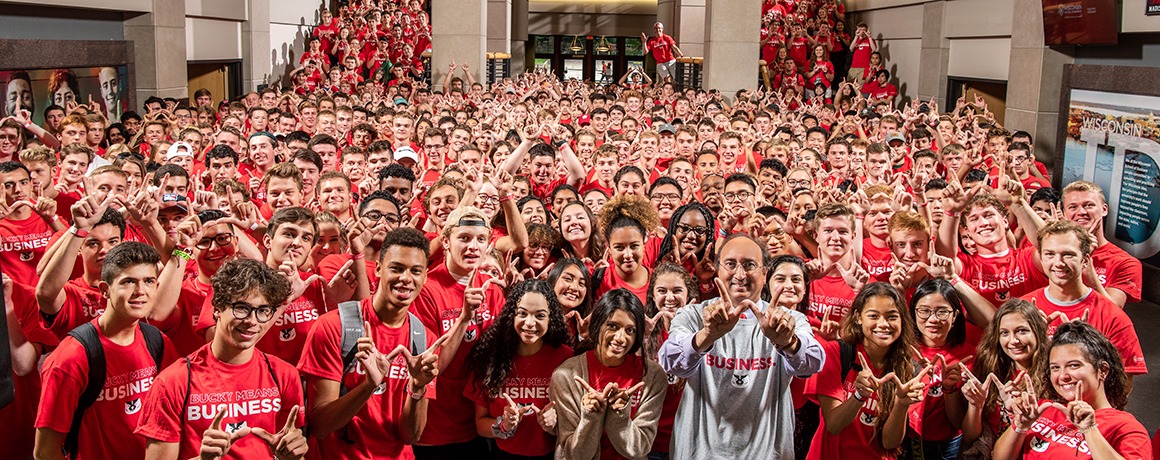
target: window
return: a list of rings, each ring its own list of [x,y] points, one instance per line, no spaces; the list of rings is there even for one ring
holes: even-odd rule
[[[535,54],[553,54],[555,51],[555,44],[556,36],[535,36],[534,43],[535,41]]]
[[[628,37],[625,40],[625,55],[630,56],[644,56],[644,44],[640,38]]]

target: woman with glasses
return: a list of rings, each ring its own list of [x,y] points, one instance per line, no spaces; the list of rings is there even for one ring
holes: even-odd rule
[[[522,215],[511,193],[512,185],[512,176],[500,172],[496,177],[485,179],[475,195],[474,202],[493,225],[491,238],[491,242],[495,244],[495,249],[503,253],[521,251],[528,247],[528,231]],[[482,174],[482,171],[476,173]]]
[[[666,262],[681,266],[692,275],[697,283],[698,289],[689,295],[691,300],[710,298],[717,290],[712,280],[716,275],[714,251],[716,244],[716,233],[713,229],[714,218],[712,213],[705,205],[695,201],[678,208],[673,212],[667,227],[666,237],[662,239],[655,257],[649,257],[646,250],[645,264],[651,268]]]
[[[597,270],[594,279],[595,290],[594,297],[598,299],[604,293],[619,288],[624,288],[633,293],[640,299],[642,304],[646,300],[650,275],[649,269],[644,263],[646,238],[649,234],[649,229],[655,229],[659,224],[659,220],[651,203],[645,198],[635,195],[620,195],[606,203],[600,215],[600,221],[604,237],[608,244],[609,266],[606,270]]]
[[[563,241],[556,229],[544,224],[531,224],[527,226],[529,242],[528,247],[519,253],[517,258],[508,262],[512,264],[509,270],[521,276],[516,278],[525,279],[536,278],[545,279],[552,268],[552,264],[559,258],[559,248]]]
[[[23,142],[22,135],[23,129],[19,122],[11,118],[5,118],[0,123],[0,162],[7,161],[19,161],[18,152],[23,148]]]
[[[960,450],[961,433],[960,428],[966,408],[962,398],[949,396],[959,392],[962,381],[961,363],[974,355],[975,343],[967,339],[966,320],[963,314],[963,306],[958,293],[950,283],[942,279],[933,279],[924,282],[917,287],[910,301],[910,309],[915,319],[916,349],[926,363],[934,364],[924,399],[910,420],[912,431],[911,436],[907,441],[906,453],[912,458],[956,459]]]

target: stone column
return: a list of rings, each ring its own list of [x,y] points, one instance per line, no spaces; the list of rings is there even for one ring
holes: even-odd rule
[[[949,41],[944,35],[943,24],[946,1],[939,1],[923,4],[922,46],[920,55],[918,89],[917,97],[925,102],[933,97],[939,102],[939,107],[953,109],[953,104],[948,108],[946,102],[947,78],[949,62]]]
[[[270,72],[272,71],[270,33],[270,0],[248,0],[248,20],[242,23],[243,88],[246,92],[256,90],[258,86],[270,82]]]
[[[182,98],[188,97],[188,84],[186,54],[185,19],[185,0],[151,0],[151,12],[126,19],[123,23],[125,39],[134,42],[134,49],[136,92],[137,101],[141,103],[150,96]]]
[[[704,57],[706,49],[706,0],[670,0],[672,5],[671,14],[671,19],[661,19],[660,9],[664,1],[658,3],[658,20],[664,23],[668,32],[677,40],[679,46],[686,56],[697,57]]]
[[[1051,165],[1057,147],[1055,138],[1058,128],[1058,115],[1063,66],[1074,62],[1073,49],[1067,47],[1051,48],[1044,45],[1043,32],[1042,4],[1040,0],[1014,0],[1011,47],[1005,118],[1006,127],[1010,130],[1023,130],[1033,134],[1035,155],[1039,160]]]
[[[737,90],[755,88],[758,80],[758,71],[761,0],[707,0],[705,10],[705,28],[706,34],[704,80],[705,87],[719,90],[730,99]]]
[[[449,65],[453,60],[458,64],[468,64],[471,72],[476,81],[485,83],[484,74],[486,70],[487,20],[488,0],[465,0],[447,1],[432,2],[432,42],[431,87],[436,90],[443,90],[442,84]],[[456,72],[460,77],[462,72],[457,69]]]
[[[529,67],[527,59],[529,36],[528,32],[529,12],[529,7],[528,0],[512,0],[511,17],[511,48],[512,60],[511,64],[513,77],[522,73]]]
[[[494,53],[510,53],[511,49],[512,15],[512,0],[487,0],[487,42],[486,51]]]

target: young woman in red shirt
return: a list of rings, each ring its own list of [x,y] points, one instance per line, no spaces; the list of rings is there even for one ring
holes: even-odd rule
[[[958,364],[974,355],[975,343],[967,340],[966,325],[962,303],[956,290],[950,283],[942,279],[933,279],[924,282],[917,287],[910,301],[910,310],[916,322],[916,349],[921,359],[934,366],[926,394],[921,404],[912,414],[907,452],[922,452],[924,458],[957,458],[960,450],[961,434],[960,427],[966,404],[960,397],[949,397],[960,390],[959,385],[962,381],[962,370]]]
[[[670,263],[660,263],[652,273],[645,310],[646,318],[646,331],[643,354],[648,360],[657,361],[659,348],[668,339],[670,323],[679,309],[694,301],[697,290],[696,284],[692,276],[681,266]],[[650,453],[650,457],[668,458],[675,415],[679,405],[685,383],[684,379],[668,375],[664,402],[657,427],[657,435]]]
[[[597,264],[605,257],[605,244],[599,233],[595,230],[596,220],[590,209],[583,202],[575,201],[567,204],[554,213],[558,216],[556,221],[557,227],[566,243],[564,247],[566,254],[583,261],[590,274],[594,272]]]
[[[1070,321],[1057,328],[1048,352],[1049,364],[1030,380],[1036,380],[1043,391],[1037,392],[1030,389],[1011,399],[1009,406],[1013,415],[1011,425],[996,442],[993,452],[994,459],[1053,459],[1062,457],[1088,459],[1151,459],[1152,455],[1148,433],[1132,414],[1124,411],[1132,385],[1117,348],[1092,325],[1081,321]],[[1043,401],[1036,399],[1036,393],[1045,396]]]
[[[1045,320],[1034,305],[1022,299],[1012,299],[1000,306],[985,331],[976,351],[974,367],[964,380],[962,391],[956,397],[963,397],[969,403],[962,424],[963,437],[962,445],[971,447],[963,449],[965,455],[977,454],[989,458],[994,440],[1005,431],[1011,422],[1011,414],[1005,407],[1008,390],[1025,386],[1022,376],[1026,374],[1037,375],[1045,371],[1049,339],[1047,334],[1048,328]],[[1005,391],[997,391],[991,383],[1000,383]],[[1043,388],[1034,388],[1040,394]],[[1040,384],[1033,379],[1033,386]]]
[[[557,261],[548,274],[547,281],[552,286],[566,319],[570,336],[569,343],[576,344],[581,340],[579,326],[585,326],[583,335],[587,334],[587,319],[591,311],[592,298],[589,294],[590,290],[591,280],[589,273],[583,262],[574,258],[567,258]]]
[[[839,340],[825,343],[826,359],[822,371],[816,375],[816,392],[821,408],[821,422],[806,458],[812,460],[893,459],[901,455],[910,407],[923,399],[924,387],[923,379],[930,368],[918,370],[911,350],[915,342],[912,316],[907,313],[902,294],[887,283],[877,282],[865,286],[853,301],[851,312],[841,322]],[[859,369],[849,362],[843,363],[843,355],[850,356],[850,350],[842,353],[842,347],[852,347]],[[843,376],[843,367],[849,369]]]
[[[674,211],[668,225],[666,238],[660,239],[659,248],[651,259],[646,252],[646,265],[653,266],[668,263],[676,264],[684,268],[686,272],[691,273],[698,284],[698,289],[689,295],[690,301],[714,295],[716,288],[712,280],[716,277],[716,267],[714,263],[713,249],[716,245],[713,214],[705,205],[695,201],[678,208]]]
[[[637,295],[643,304],[647,298],[649,279],[649,270],[644,264],[645,242],[650,230],[658,228],[659,220],[654,207],[646,198],[635,195],[620,195],[608,201],[602,209],[599,220],[604,232],[603,236],[608,245],[610,257],[609,268],[595,275],[596,290],[594,294],[597,298],[604,293],[619,288],[625,288]]]
[[[536,278],[514,284],[493,327],[487,330],[468,356],[468,364],[472,377],[464,395],[475,402],[475,422],[478,433],[486,438],[495,438],[498,451],[492,453],[494,459],[551,459],[555,450],[556,415],[548,396],[548,388],[552,373],[560,364],[572,357],[572,349],[567,346],[568,335],[560,305],[548,283]]]

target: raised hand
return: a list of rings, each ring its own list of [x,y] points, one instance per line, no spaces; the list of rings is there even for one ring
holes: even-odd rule
[[[980,381],[961,360],[958,364],[961,374],[964,378],[961,390],[968,403],[978,408],[984,407],[990,392],[990,388],[992,384],[998,389],[1002,389],[1003,385],[993,373],[987,375],[985,381]]]
[[[1068,419],[1077,429],[1079,433],[1083,434],[1097,428],[1095,417],[1095,411],[1093,407],[1082,399],[1084,386],[1082,381],[1076,381],[1074,388],[1074,394],[1066,407],[1062,408]]]
[[[228,433],[222,429],[222,423],[226,410],[219,410],[211,423],[210,427],[204,432],[199,453],[201,460],[215,460],[223,458],[227,455],[232,444],[241,438],[250,434],[252,428],[246,427],[242,428],[232,433]]]
[[[328,282],[328,288],[334,288],[341,282],[345,284],[348,288],[353,289],[358,282],[357,278],[352,269],[355,260],[350,259],[342,266]]]
[[[291,293],[288,299],[296,299],[304,294],[311,284],[323,278],[319,275],[315,273],[305,280],[299,275],[298,268],[292,260],[286,259],[278,268],[279,273],[286,277],[291,287]]]
[[[870,280],[870,274],[858,264],[852,264],[852,268],[848,270],[842,267],[840,263],[836,263],[831,267],[836,267],[836,269],[849,286],[856,292],[859,292]]]
[[[577,338],[587,338],[589,334],[589,326],[591,319],[591,314],[582,317],[578,311],[572,310],[565,315],[565,319],[571,321],[576,321]]]
[[[355,358],[363,368],[368,380],[376,387],[380,386],[389,372],[390,363],[400,351],[396,349],[389,355],[383,355],[377,348],[374,342],[372,334],[373,329],[368,321],[364,321],[364,332],[362,337],[360,337],[356,343],[357,352]]]
[[[1080,318],[1069,318],[1066,313],[1060,311],[1056,311],[1045,317],[1048,324],[1053,324],[1057,319],[1064,323],[1075,321],[1089,322],[1090,316],[1090,309],[1085,308],[1085,309]]]
[[[1007,408],[1011,412],[1012,418],[1011,424],[1012,428],[1025,432],[1030,430],[1035,421],[1050,407],[1055,407],[1067,413],[1068,409],[1060,403],[1048,401],[1038,403],[1033,386],[1029,384],[1019,395],[1011,397],[1007,404]],[[1024,374],[1025,378],[1029,381],[1030,377]]]
[[[502,395],[508,404],[504,408],[503,414],[499,418],[501,431],[508,433],[514,433],[517,429],[524,415],[525,411],[506,394]]]
[[[810,328],[817,333],[823,338],[830,341],[834,340],[838,337],[840,330],[840,323],[829,318],[834,307],[828,305],[822,308],[822,317],[820,321],[820,326]]]
[[[715,278],[714,281],[718,288],[721,296],[719,300],[705,307],[702,313],[702,318],[710,343],[722,337],[735,327],[743,312],[748,309],[752,302],[735,305],[730,296],[728,288],[720,278]]]
[[[533,405],[527,407],[536,414],[537,420],[538,423],[545,432],[550,433],[554,433],[557,425],[557,415],[554,407],[554,403],[550,402],[543,408],[539,408]]]
[[[674,316],[675,315],[671,312],[660,310],[651,317],[646,317],[645,337],[650,336],[653,331],[662,323],[662,319],[666,321],[671,321]]]
[[[103,201],[98,202],[95,195],[87,195],[72,205],[70,211],[72,215],[72,219],[73,225],[79,229],[88,230],[92,228],[102,217],[115,198],[112,194],[107,194]]]
[[[784,286],[779,286],[773,291],[772,296],[766,311],[762,312],[755,303],[747,299],[742,301],[758,319],[763,335],[779,348],[785,349],[792,345],[795,338],[796,319],[789,311],[781,307],[778,303],[779,298],[784,290]]]
[[[628,406],[631,400],[632,396],[641,391],[644,387],[645,383],[642,381],[625,390],[620,390],[616,385],[612,385],[615,389],[609,400],[609,407],[613,410],[619,412]]]
[[[586,380],[579,376],[574,376],[574,380],[582,386],[585,391],[580,403],[586,412],[597,413],[603,412],[608,405],[609,400],[616,388],[615,383],[609,383],[604,391],[599,391],[593,388]]]
[[[854,384],[855,390],[861,399],[868,398],[878,391],[885,382],[892,380],[897,380],[896,375],[892,372],[880,378],[875,376],[868,360],[863,353],[858,352],[857,356],[862,369],[859,371]]]
[[[927,365],[913,378],[907,382],[903,383],[894,373],[890,374],[897,385],[896,392],[896,404],[900,404],[908,406],[922,401],[926,384],[922,381],[934,366]]]
[[[250,433],[266,442],[272,450],[274,459],[299,459],[304,456],[308,448],[306,439],[301,429],[296,426],[301,406],[294,405],[291,409],[285,425],[278,433],[271,433],[259,427],[253,427]]]

